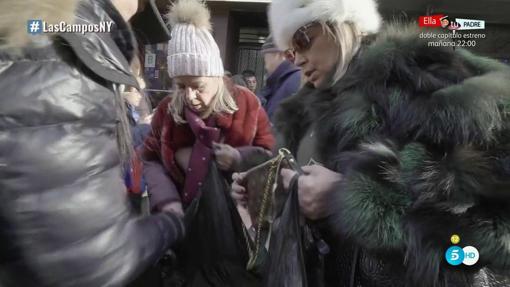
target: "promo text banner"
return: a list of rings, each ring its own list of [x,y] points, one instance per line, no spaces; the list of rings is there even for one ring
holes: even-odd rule
[[[481,30],[485,29],[485,21],[481,20],[466,19],[456,18],[456,22],[458,23],[460,27],[459,26],[458,30]]]

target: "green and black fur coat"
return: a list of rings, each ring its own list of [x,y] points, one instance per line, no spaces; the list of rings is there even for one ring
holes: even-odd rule
[[[276,128],[287,147],[296,152],[298,145],[311,123],[316,123],[320,158],[327,159],[326,166],[344,175],[344,180],[338,185],[332,205],[335,213],[328,219],[334,240],[329,240],[330,245],[337,245],[336,258],[329,262],[328,269],[337,269],[341,281],[360,286],[510,286],[510,162],[510,68],[494,60],[477,56],[463,49],[428,47],[427,42],[419,38],[417,30],[389,27],[363,47],[353,61],[346,75],[330,89],[319,90],[306,86],[299,93],[283,103],[277,116]],[[452,244],[449,240],[454,233],[460,236],[460,247],[475,246],[481,255],[475,266],[450,266],[445,259],[444,253]]]

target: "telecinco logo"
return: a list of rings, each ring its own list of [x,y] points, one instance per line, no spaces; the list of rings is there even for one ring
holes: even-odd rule
[[[469,246],[462,248],[458,246],[454,245],[447,249],[445,256],[446,259],[449,264],[455,266],[462,264],[470,266],[476,264],[479,259],[479,253],[477,249],[473,246]],[[458,244],[460,241],[460,237],[457,235],[452,235],[451,240],[452,244]]]

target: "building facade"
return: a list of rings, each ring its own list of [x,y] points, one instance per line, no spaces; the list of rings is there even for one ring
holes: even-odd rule
[[[211,11],[211,19],[213,26],[213,34],[218,44],[225,68],[233,74],[241,73],[245,69],[253,70],[257,75],[259,86],[263,84],[264,72],[263,58],[259,51],[269,31],[267,16],[267,10],[271,0],[210,0],[206,1]],[[494,0],[477,1],[473,0],[440,0],[436,1],[424,0],[379,0],[379,9],[386,21],[392,21],[397,19],[403,22],[415,22],[418,26],[418,18],[425,15],[444,14],[454,18],[480,19],[486,21],[486,29],[476,33],[484,33],[486,37],[482,40],[477,40],[475,46],[465,48],[480,54],[499,59],[508,63],[510,58],[510,1]],[[166,60],[165,56],[166,44],[161,42],[160,44],[146,45],[142,53],[145,60],[146,75],[155,89],[170,89],[171,80],[167,79],[165,66]],[[158,0],[162,10],[168,9],[168,0]],[[143,25],[145,21],[140,21]]]

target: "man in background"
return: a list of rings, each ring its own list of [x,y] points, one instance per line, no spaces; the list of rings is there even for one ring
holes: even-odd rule
[[[300,88],[301,74],[300,69],[286,59],[285,53],[277,48],[273,42],[272,36],[269,35],[262,47],[261,52],[264,57],[265,68],[268,76],[266,82],[266,84],[258,95],[270,119],[272,119],[273,115],[281,101],[297,92]]]

